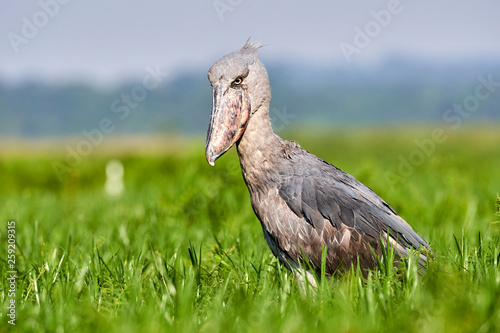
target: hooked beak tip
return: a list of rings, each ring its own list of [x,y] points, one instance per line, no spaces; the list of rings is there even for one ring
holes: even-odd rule
[[[212,152],[211,149],[207,149],[205,156],[207,161],[212,167],[215,166],[215,161],[217,158],[217,156],[214,156],[213,150]]]

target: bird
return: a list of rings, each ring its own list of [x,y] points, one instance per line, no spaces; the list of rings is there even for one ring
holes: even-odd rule
[[[406,257],[411,253],[417,253],[419,275],[425,269],[432,250],[427,242],[381,198],[375,192],[352,176],[304,149],[296,142],[283,140],[273,132],[269,112],[271,88],[267,72],[258,55],[261,43],[247,41],[241,48],[224,56],[215,62],[208,71],[208,78],[212,87],[213,97],[204,155],[211,166],[215,166],[215,161],[235,144],[240,162],[243,178],[249,190],[252,208],[261,224],[264,236],[274,256],[298,277],[303,285],[306,279],[315,286],[322,268],[322,253],[325,253],[323,272],[327,277],[344,275],[352,268],[360,267],[365,277],[368,271],[376,269],[383,250],[390,246],[394,249],[395,257],[393,264],[397,266],[397,259]]]

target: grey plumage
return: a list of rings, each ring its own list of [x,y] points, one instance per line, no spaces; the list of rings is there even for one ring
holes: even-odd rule
[[[242,49],[225,56],[215,63],[209,71],[209,79],[214,89],[214,102],[207,139],[206,156],[210,165],[236,142],[243,175],[250,193],[252,206],[262,225],[264,235],[274,255],[289,268],[295,271],[306,258],[316,274],[320,270],[322,246],[326,247],[326,275],[342,274],[353,265],[359,264],[363,270],[375,268],[377,262],[373,252],[381,253],[381,243],[388,239],[399,257],[404,256],[413,249],[430,250],[429,244],[413,230],[389,205],[370,189],[345,172],[304,150],[295,142],[284,141],[273,133],[269,117],[270,86],[266,70],[258,58],[256,45],[246,43]],[[424,268],[427,258],[424,250],[419,256],[419,264]],[[250,110],[239,106],[251,104]],[[228,102],[227,98],[240,102]]]

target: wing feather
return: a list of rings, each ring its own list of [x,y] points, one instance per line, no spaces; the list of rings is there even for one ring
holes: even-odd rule
[[[306,222],[319,230],[323,230],[325,220],[329,221],[337,230],[341,230],[343,226],[356,229],[360,232],[378,240],[382,234],[387,233],[405,248],[429,247],[426,241],[415,232],[389,205],[370,189],[345,172],[309,153],[295,144],[294,153],[290,161],[292,172],[279,188],[279,194],[297,217],[304,218]]]

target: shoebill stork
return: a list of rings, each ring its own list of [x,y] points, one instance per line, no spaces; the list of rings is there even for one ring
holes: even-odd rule
[[[314,283],[311,275],[321,272],[322,248],[326,250],[326,273],[329,277],[334,274],[340,275],[358,264],[364,272],[377,267],[377,259],[374,253],[381,254],[387,240],[395,250],[396,257],[406,257],[409,251],[419,250],[419,268],[425,267],[427,259],[426,253],[431,253],[428,243],[421,237],[382,199],[369,188],[350,175],[305,150],[296,142],[283,140],[274,133],[271,126],[269,112],[271,89],[266,69],[259,59],[257,51],[259,46],[247,42],[241,49],[226,55],[217,61],[209,70],[208,77],[213,89],[213,102],[207,137],[205,155],[209,164],[213,166],[215,161],[236,143],[243,176],[250,193],[252,207],[262,226],[264,236],[273,254],[287,267],[295,273],[302,267],[308,268],[299,280],[304,281],[304,277]]]

